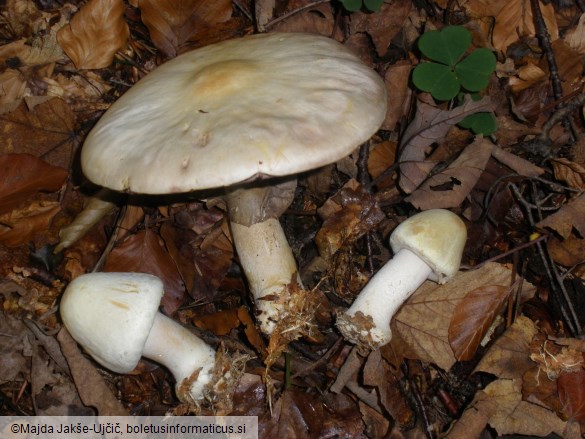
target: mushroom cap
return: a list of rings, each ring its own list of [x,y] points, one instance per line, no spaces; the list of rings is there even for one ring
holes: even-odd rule
[[[417,214],[402,222],[393,232],[390,238],[390,244],[395,254],[402,249],[407,249],[413,252],[434,270],[428,278],[441,284],[446,282],[456,274],[459,269],[462,256],[467,237],[467,231],[464,222],[455,214],[448,210],[442,209],[431,209]]]
[[[115,372],[128,373],[134,369],[142,355],[143,349],[153,324],[164,290],[162,281],[154,275],[138,273],[90,273],[78,277],[69,284],[63,295],[60,306],[61,316],[66,327],[72,336],[98,363]]]
[[[386,112],[386,89],[383,80],[347,48],[333,39],[311,34],[293,33],[272,33],[255,35],[213,44],[184,54],[162,65],[143,78],[111,106],[88,135],[81,153],[81,162],[85,175],[95,183],[115,190],[151,194],[177,193],[221,187],[273,176],[285,176],[317,168],[336,161],[350,154],[358,145],[371,137],[383,122]]]

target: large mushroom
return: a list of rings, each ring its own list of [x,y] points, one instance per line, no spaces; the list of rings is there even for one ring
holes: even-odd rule
[[[290,284],[298,281],[297,266],[278,219],[292,201],[297,174],[327,165],[346,156],[375,133],[383,121],[386,111],[386,89],[379,75],[360,61],[349,49],[334,40],[322,36],[296,33],[257,34],[211,45],[184,54],[160,66],[137,83],[106,112],[87,137],[81,153],[81,162],[85,175],[95,183],[114,190],[146,194],[175,194],[222,187],[228,209],[234,243],[256,305],[259,325],[267,335],[272,332],[288,301],[285,294]]]
[[[237,382],[238,374],[236,368],[228,367],[229,372],[225,374],[224,363],[217,352],[186,328],[158,311],[163,292],[163,285],[160,279],[152,275],[139,273],[92,273],[77,277],[68,286],[62,297],[60,311],[64,324],[73,338],[101,365],[117,373],[129,373],[136,367],[141,357],[146,357],[166,366],[175,377],[177,397],[184,402],[200,405],[205,400],[212,403],[222,398],[221,392],[229,392]]]
[[[349,309],[339,315],[337,325],[344,338],[355,344],[362,353],[375,349],[390,342],[392,335],[390,324],[392,317],[416,289],[428,279],[443,285],[458,272],[467,236],[466,224],[455,214],[445,209],[433,209],[416,214],[403,222],[390,235],[390,245],[394,253],[393,258],[384,265],[365,286]]]

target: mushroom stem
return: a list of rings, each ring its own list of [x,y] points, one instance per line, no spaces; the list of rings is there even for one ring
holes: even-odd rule
[[[392,335],[390,327],[391,319],[400,307],[432,273],[432,268],[418,256],[408,249],[400,249],[391,260],[384,265],[368,283],[348,310],[339,316],[337,324],[340,331],[345,338],[361,346],[373,348],[387,344],[391,339]]]
[[[183,401],[187,400],[198,401],[204,398],[206,387],[212,382],[215,363],[215,351],[206,343],[177,322],[157,311],[154,320],[153,325],[145,344],[143,351],[144,356],[164,365],[168,368],[175,378],[177,395]]]
[[[235,247],[245,274],[257,308],[257,318],[261,331],[271,335],[286,303],[282,298],[287,287],[295,278],[300,285],[296,262],[278,219],[270,218],[264,221],[248,226],[232,222],[231,229]]]
[[[274,331],[277,322],[281,320],[291,297],[286,294],[290,284],[294,282],[301,284],[295,259],[278,218],[286,211],[293,199],[296,186],[296,178],[289,178],[275,185],[236,189],[230,192],[224,197],[228,210],[233,241],[257,308],[256,316],[261,332],[270,335]]]

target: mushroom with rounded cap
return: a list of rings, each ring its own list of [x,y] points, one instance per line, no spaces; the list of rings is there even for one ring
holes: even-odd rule
[[[292,201],[296,180],[291,176],[332,163],[346,156],[375,133],[385,118],[387,97],[384,83],[378,74],[364,64],[346,47],[332,39],[317,35],[297,33],[275,33],[254,35],[211,45],[186,53],[162,65],[143,78],[111,106],[88,135],[81,153],[81,162],[84,173],[93,182],[113,190],[147,194],[170,194],[224,188],[234,243],[258,309],[260,327],[266,333],[272,332],[288,300],[282,297],[291,283],[299,280],[296,263],[278,219]]]
[[[452,278],[458,272],[467,236],[466,226],[456,214],[444,209],[433,209],[416,214],[403,222],[391,233],[390,244],[395,256],[383,266],[366,285],[349,309],[339,315],[337,325],[344,338],[355,344],[363,351],[380,347],[390,342],[392,335],[390,327],[391,319],[400,307],[423,282],[428,279],[443,284]]]
[[[177,395],[182,401],[198,404],[204,399],[212,397],[213,389],[219,378],[216,373],[216,351],[186,328],[158,311],[163,292],[163,282],[156,276],[139,273],[92,273],[77,277],[66,288],[60,304],[60,313],[65,326],[73,338],[101,365],[117,373],[127,373],[135,369],[142,355],[166,366],[175,377]]]

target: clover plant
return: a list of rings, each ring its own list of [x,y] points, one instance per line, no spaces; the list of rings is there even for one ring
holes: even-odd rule
[[[446,101],[458,97],[460,101],[465,93],[476,93],[486,88],[488,84],[490,75],[494,72],[496,65],[495,55],[488,48],[479,48],[474,50],[466,56],[465,55],[471,45],[472,39],[470,32],[462,26],[448,26],[440,30],[429,31],[422,35],[418,42],[418,46],[422,54],[431,61],[418,64],[413,72],[412,79],[415,86],[421,90],[429,93],[437,100]],[[470,115],[458,124],[462,127],[470,129],[477,134],[490,135],[495,129],[495,119],[492,113],[483,112]]]
[[[368,10],[372,12],[378,11],[381,7],[385,0],[340,0],[344,8],[348,11],[352,12],[360,10],[364,7]]]

